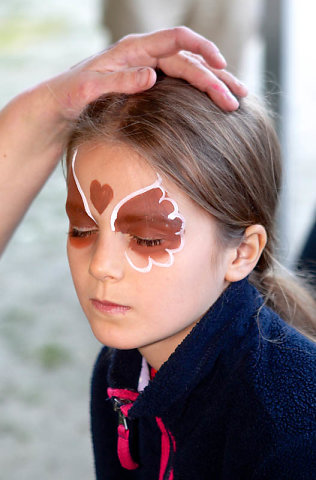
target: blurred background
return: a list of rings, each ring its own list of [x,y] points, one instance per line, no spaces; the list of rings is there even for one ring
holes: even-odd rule
[[[255,93],[267,95],[279,115],[278,128],[282,140],[285,165],[284,191],[280,213],[281,256],[290,267],[295,266],[314,219],[316,199],[315,188],[315,158],[316,62],[314,24],[316,4],[310,0],[165,0],[82,0],[78,3],[59,0],[3,0],[0,4],[0,107],[22,90],[62,71],[128,33],[145,31],[180,24],[188,25],[216,42],[228,60],[230,70],[239,75]],[[78,304],[69,274],[65,250],[67,227],[64,205],[66,191],[62,170],[59,166],[34,203],[1,259],[0,266],[0,457],[1,477],[13,480],[64,479],[88,480],[94,478],[93,463],[89,430],[89,387],[92,365],[100,346],[93,336]]]

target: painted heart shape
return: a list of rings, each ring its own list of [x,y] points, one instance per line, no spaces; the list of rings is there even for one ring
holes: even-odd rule
[[[113,198],[113,190],[109,185],[105,184],[101,186],[100,182],[96,180],[92,180],[90,187],[90,198],[94,206],[99,213],[101,215]]]

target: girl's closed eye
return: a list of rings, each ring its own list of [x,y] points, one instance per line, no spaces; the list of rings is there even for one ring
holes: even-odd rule
[[[72,226],[71,225],[68,234],[69,242],[72,247],[79,248],[79,249],[87,247],[92,244],[95,240],[96,238],[96,234],[98,233],[98,229],[89,227],[85,228],[80,228]]]
[[[154,239],[142,238],[134,235],[134,236],[131,237],[133,241],[135,241],[137,245],[141,246],[150,247],[158,246],[162,245],[163,241],[163,239],[157,238],[159,239]]]
[[[74,238],[86,238],[97,233],[98,231],[97,229],[93,229],[89,228],[90,229],[84,229],[76,227],[71,227],[68,233],[69,237]]]

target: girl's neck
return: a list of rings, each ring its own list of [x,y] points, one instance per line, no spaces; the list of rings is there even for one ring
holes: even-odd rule
[[[186,328],[182,330],[176,334],[172,336],[151,344],[141,347],[138,349],[141,354],[146,360],[148,364],[156,370],[159,370],[163,363],[165,363],[173,352],[175,351],[177,347],[191,331],[198,322],[198,320],[193,324],[191,324]]]

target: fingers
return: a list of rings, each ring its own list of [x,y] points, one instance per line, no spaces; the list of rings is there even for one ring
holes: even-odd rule
[[[247,96],[248,92],[248,88],[241,82],[232,74],[229,72],[225,70],[221,70],[210,68],[210,69],[216,76],[219,79],[226,84],[226,86],[230,89],[233,94],[239,96],[239,97],[243,97]]]
[[[200,90],[206,92],[214,102],[221,108],[226,111],[232,111],[238,109],[239,103],[233,94],[240,96],[244,96],[248,93],[246,87],[242,84],[231,74],[223,70],[219,70],[210,68],[201,56],[193,55],[189,52],[182,52],[178,54],[159,61],[158,65],[167,75],[184,79]]]
[[[247,92],[245,87],[233,76],[222,69],[226,63],[216,46],[211,42],[186,27],[177,27],[169,29],[158,31],[151,34],[129,35],[105,51],[78,64],[67,73],[68,81],[64,85],[67,89],[67,111],[77,115],[85,105],[107,92],[136,93],[149,88],[154,85],[156,78],[155,68],[161,68],[167,75],[184,79],[199,89],[206,92],[215,103],[221,108],[228,111],[237,109],[239,105],[233,93],[238,96],[244,96]]]
[[[204,59],[211,67],[220,69],[226,67],[226,61],[215,44],[186,27],[174,27],[174,28],[157,31],[151,34],[131,35],[124,38],[115,45],[110,51],[105,52],[108,56],[107,61],[107,65],[111,64],[111,68],[115,69],[118,65],[122,68],[144,65],[156,68],[158,59],[173,55],[181,50],[186,50],[201,55]]]
[[[202,56],[209,65],[215,68],[226,68],[226,61],[215,44],[190,29],[186,27],[175,27],[175,28],[154,33],[146,39],[144,37],[144,47],[151,56],[159,57],[168,56],[176,53],[181,50],[185,50]]]
[[[156,82],[156,72],[152,68],[146,67],[142,67],[138,68],[132,68],[115,72],[108,73],[105,75],[99,73],[99,81],[94,84],[99,92],[98,96],[103,93],[112,92],[132,94],[151,88]]]

